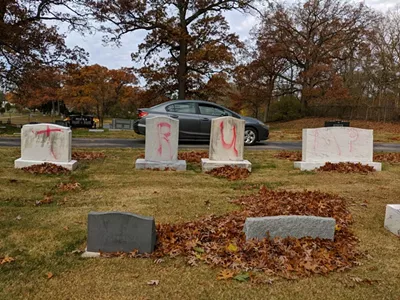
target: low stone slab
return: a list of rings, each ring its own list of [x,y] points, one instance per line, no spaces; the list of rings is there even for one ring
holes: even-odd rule
[[[336,223],[335,219],[326,217],[306,216],[298,216],[292,215],[290,216],[279,216],[263,217],[247,218],[244,227],[244,231],[247,239],[262,239],[266,238],[268,233],[270,238],[280,237],[282,238],[291,237],[298,238],[309,237],[334,240],[335,227]]]
[[[168,168],[169,169],[179,171],[186,171],[186,166],[187,168],[186,162],[185,160],[169,161],[151,161],[144,159],[137,159],[135,163],[135,169],[155,169],[164,170]]]
[[[388,204],[386,207],[385,221],[384,224],[385,228],[397,236],[400,237],[400,204]]]
[[[153,217],[147,217],[129,213],[117,212],[107,212],[103,213],[97,212],[90,212],[88,216],[88,231],[87,252],[132,252],[133,250],[137,250],[141,253],[150,253],[154,251],[156,240],[156,235],[155,222]]]
[[[99,132],[104,132],[104,129],[90,129],[87,131],[92,132],[96,132],[94,133]]]
[[[21,158],[20,158],[14,161],[14,167],[19,169],[22,168],[29,167],[35,165],[39,165],[45,163],[44,161],[34,160],[24,160]],[[47,162],[49,163],[57,165],[72,171],[76,169],[78,166],[78,161],[74,160],[72,160],[68,162]]]
[[[214,161],[209,159],[203,158],[201,160],[202,168],[202,172],[206,172],[216,168],[227,166],[235,167],[244,168],[251,172],[251,168],[252,164],[248,160],[234,161],[227,161],[229,160],[223,161]]]

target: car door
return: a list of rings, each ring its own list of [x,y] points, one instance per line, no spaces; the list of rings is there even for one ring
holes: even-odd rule
[[[165,108],[169,117],[179,120],[179,139],[186,139],[188,140],[197,139],[201,136],[200,127],[200,118],[197,112],[197,106],[195,102],[182,102],[176,103],[169,105]]]
[[[205,103],[199,103],[198,106],[199,106],[200,116],[200,125],[201,135],[204,139],[208,139],[210,138],[211,126],[211,120],[215,118],[226,116],[231,116],[233,115],[229,112],[220,107],[211,104]]]

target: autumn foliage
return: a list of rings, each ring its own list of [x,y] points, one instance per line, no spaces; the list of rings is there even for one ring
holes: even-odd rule
[[[336,163],[327,162],[325,165],[317,169],[318,172],[328,172],[349,173],[360,173],[365,174],[370,173],[375,171],[375,170],[372,166],[366,165],[360,163],[356,163],[344,162]]]

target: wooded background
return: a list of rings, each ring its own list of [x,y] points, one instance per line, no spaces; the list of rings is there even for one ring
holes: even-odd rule
[[[293,4],[271,1],[264,2],[249,0],[164,0],[148,2],[144,1],[108,0],[102,1],[80,0],[61,1],[41,0],[3,0],[0,5],[0,76],[4,99],[14,104],[17,109],[38,109],[44,112],[63,112],[72,111],[96,114],[102,121],[105,116],[134,117],[137,108],[150,106],[172,99],[200,99],[216,102],[237,111],[264,121],[288,120],[308,116],[385,121],[398,121],[400,96],[400,9],[396,8],[383,13],[376,11],[365,5],[339,0],[297,0]],[[122,36],[145,30],[147,34],[132,57],[132,66],[113,71],[99,65],[87,65],[88,52],[80,48],[69,49],[65,44],[65,37],[48,21],[68,23],[70,29],[86,34],[94,31],[105,36],[105,43],[118,45]],[[258,22],[252,30],[248,42],[241,41],[238,35],[231,32],[224,13],[233,10],[257,16]]]

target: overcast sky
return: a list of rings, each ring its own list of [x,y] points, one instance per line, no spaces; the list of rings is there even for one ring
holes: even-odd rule
[[[144,32],[138,32],[125,35],[122,40],[122,46],[118,47],[111,45],[103,46],[102,39],[102,33],[91,35],[82,36],[76,33],[68,33],[66,41],[69,47],[79,46],[85,49],[90,54],[89,59],[89,64],[98,64],[103,65],[111,69],[115,69],[123,67],[129,67],[133,65],[130,55],[133,52],[137,49],[137,45],[141,43],[146,33]],[[238,12],[228,12],[226,16],[231,28],[231,31],[237,33],[243,41],[246,39],[250,30],[256,23],[255,17],[248,15],[243,15]],[[365,4],[381,11],[385,11],[400,3],[400,0],[364,0]]]

